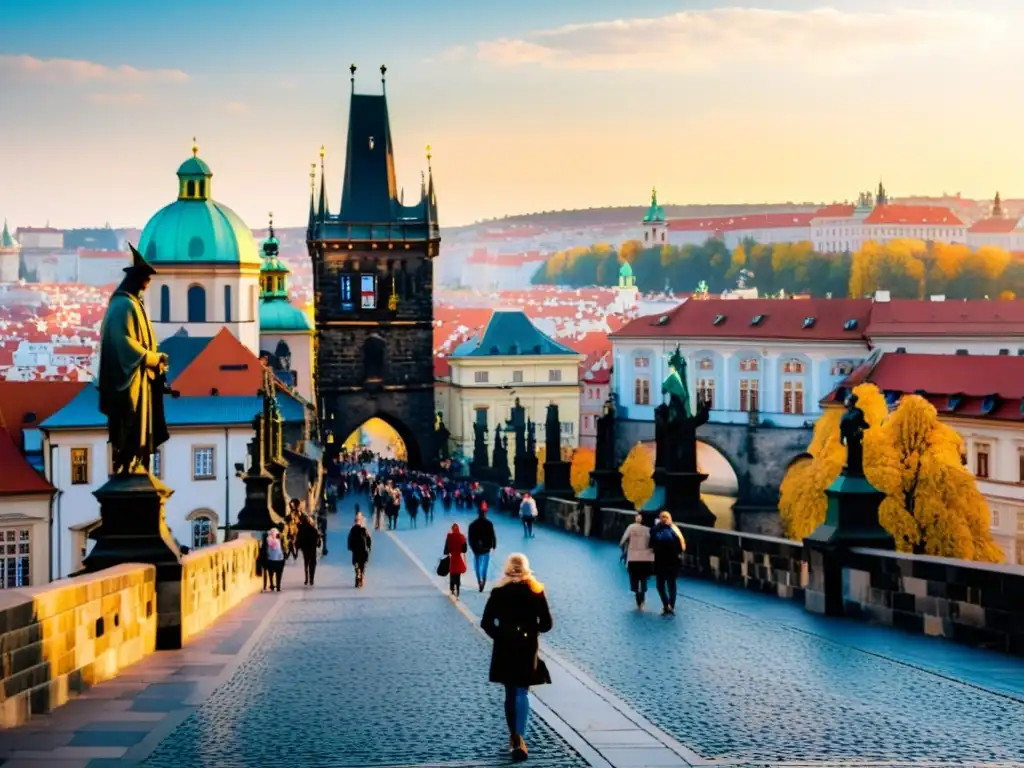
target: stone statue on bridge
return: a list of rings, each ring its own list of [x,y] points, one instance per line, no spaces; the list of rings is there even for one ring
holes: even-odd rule
[[[156,271],[133,246],[129,245],[133,260],[132,264],[124,269],[126,276],[112,295],[102,323],[98,382],[100,411],[107,416],[109,442],[111,446],[113,475],[149,474],[151,457],[169,437],[163,406],[163,394],[173,394],[167,384],[168,356],[158,351],[157,338],[143,302],[143,294]]]
[[[560,460],[561,456],[561,428],[558,405],[552,402],[547,408],[547,412],[545,429],[546,462],[552,462]]]
[[[442,462],[448,461],[451,458],[449,445],[451,434],[444,423],[441,412],[437,412],[435,420],[434,431],[436,457],[437,461]]]
[[[697,472],[696,429],[708,421],[709,409],[707,402],[698,402],[696,412],[691,409],[689,390],[686,381],[687,375],[685,359],[678,346],[667,362],[671,371],[662,384],[662,395],[668,395],[668,401],[656,411],[656,443],[658,451],[667,451],[666,459],[658,461],[659,466],[663,466],[670,472]]]
[[[687,382],[687,373],[685,360],[678,346],[668,360],[670,372],[663,382],[661,390],[663,396],[668,395],[668,405],[674,412],[672,418],[685,418],[691,415],[690,395]]]
[[[862,409],[858,407],[858,397],[851,393],[845,400],[846,413],[842,417],[840,424],[840,430],[841,442],[847,447],[846,475],[851,476],[864,477],[863,464],[863,443],[864,431],[870,428]]]
[[[525,408],[521,406],[520,399],[516,397],[513,408],[512,406],[510,418],[506,421],[507,428],[514,432],[515,443],[514,443],[516,457],[525,454],[527,450],[526,445],[526,423]]]

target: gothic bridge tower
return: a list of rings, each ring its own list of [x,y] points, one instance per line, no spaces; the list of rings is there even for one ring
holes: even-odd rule
[[[384,83],[387,68],[381,67],[382,93],[378,95],[356,94],[353,64],[346,162],[339,209],[332,214],[327,201],[322,150],[319,195],[311,190],[307,242],[314,273],[316,340],[316,395],[325,446],[337,448],[369,418],[379,417],[393,427],[405,443],[411,466],[429,465],[434,460],[433,260],[438,254],[440,239],[429,146],[427,152],[428,170],[422,181],[419,201],[407,206],[396,185],[395,166]]]

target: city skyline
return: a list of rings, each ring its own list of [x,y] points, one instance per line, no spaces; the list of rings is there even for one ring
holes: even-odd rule
[[[463,0],[421,6],[405,0],[388,0],[376,11],[351,3],[300,2],[283,11],[268,1],[203,3],[187,0],[151,9],[115,0],[12,3],[5,26],[20,33],[0,45],[0,82],[7,98],[0,130],[0,166],[11,183],[0,194],[0,216],[19,226],[141,226],[175,195],[174,170],[189,155],[193,136],[214,173],[213,196],[236,210],[251,227],[262,227],[269,209],[283,227],[305,223],[310,165],[325,144],[328,198],[335,207],[340,197],[351,62],[357,63],[356,91],[380,92],[379,66],[385,63],[399,182],[414,198],[430,143],[442,224],[452,226],[518,212],[643,204],[653,183],[664,203],[827,201],[847,199],[883,179],[894,195],[956,193],[979,198],[1024,196],[1024,149],[1012,138],[1024,123],[1024,110],[1011,97],[1022,59],[1010,31],[1019,17],[1007,0],[905,3],[897,10],[880,3],[775,1],[739,5],[661,0],[566,2],[498,2],[481,9]]]

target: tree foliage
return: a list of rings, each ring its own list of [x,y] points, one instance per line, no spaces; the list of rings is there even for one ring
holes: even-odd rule
[[[595,469],[596,461],[596,455],[594,449],[581,447],[574,452],[571,463],[571,469],[570,482],[575,492],[578,494],[582,493],[590,484],[590,474]]]
[[[622,475],[622,485],[625,497],[632,503],[635,509],[640,509],[650,498],[654,490],[653,474],[654,470],[654,450],[649,446],[639,442],[633,446],[620,467],[620,471]]]
[[[862,384],[854,389],[869,426],[864,439],[864,469],[868,480],[886,495],[880,510],[880,522],[895,538],[900,551],[999,563],[1003,556],[990,534],[990,512],[972,474],[961,464],[963,441],[955,430],[939,421],[935,408],[918,395],[905,396],[890,415],[883,396],[873,384]],[[779,511],[788,536],[802,540],[825,521],[827,506],[825,490],[838,476],[846,460],[846,448],[841,443],[839,425],[843,412],[841,408],[829,408],[816,424],[807,457],[791,465],[782,484]]]
[[[626,241],[616,250],[607,243],[576,247],[555,254],[534,274],[533,283],[575,287],[616,285],[620,264],[630,262],[638,288],[643,292],[662,291],[667,287],[676,292],[692,292],[702,280],[713,294],[735,288],[741,276],[747,287],[756,287],[762,296],[780,293],[861,297],[885,289],[895,298],[920,298],[932,294],[944,294],[952,298],[981,298],[1003,294],[1024,295],[1024,262],[998,246],[983,246],[974,251],[965,245],[900,238],[884,244],[869,240],[856,253],[816,253],[809,242],[781,243],[766,246],[747,239],[729,251],[721,240],[710,239],[702,245],[644,247],[638,240]]]
[[[538,486],[544,482],[544,467],[546,460],[546,445],[542,445],[537,448],[536,456],[537,458],[537,480]]]

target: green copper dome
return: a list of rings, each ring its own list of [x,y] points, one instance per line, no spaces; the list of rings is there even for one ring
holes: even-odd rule
[[[153,266],[181,264],[233,264],[260,265],[262,260],[257,244],[250,230],[234,211],[210,198],[211,171],[204,161],[197,157],[198,148],[193,146],[193,157],[185,161],[178,169],[179,198],[155,214],[146,225],[140,238],[138,249]]]
[[[284,298],[275,296],[262,299],[260,304],[259,317],[261,334],[280,332],[312,332],[312,326],[307,314]]]

